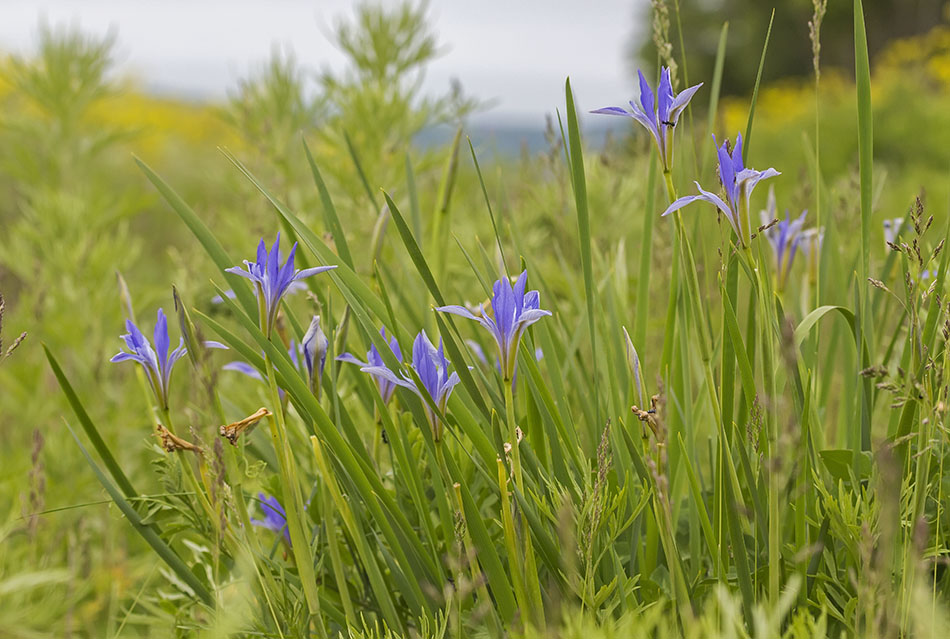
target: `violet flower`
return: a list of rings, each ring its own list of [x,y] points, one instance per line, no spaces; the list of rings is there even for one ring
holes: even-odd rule
[[[776,270],[777,288],[783,291],[795,256],[803,237],[802,232],[807,212],[805,209],[800,216],[792,220],[787,210],[784,219],[763,232],[771,246],[776,258]],[[770,187],[766,210],[760,211],[760,218],[763,226],[770,224],[776,217],[776,202],[774,191]]]
[[[606,107],[592,111],[592,113],[626,116],[636,119],[653,137],[657,146],[664,172],[668,173],[672,169],[673,155],[673,130],[680,116],[702,83],[695,85],[674,96],[671,81],[669,68],[664,67],[661,71],[661,78],[655,95],[642,72],[638,70],[640,93],[639,104],[629,100],[630,112],[621,107]]]
[[[265,495],[264,493],[259,493],[258,498],[264,518],[260,519],[250,518],[251,524],[282,534],[287,543],[291,543],[285,510],[275,497]]]
[[[752,191],[761,180],[780,175],[774,168],[758,171],[744,166],[742,158],[742,135],[737,135],[736,144],[730,156],[727,139],[718,149],[719,175],[725,200],[713,193],[703,190],[699,183],[695,182],[700,194],[682,197],[673,202],[662,215],[665,216],[696,201],[705,201],[714,205],[724,214],[738,237],[740,247],[749,247],[751,240],[751,221],[749,213],[749,202]]]
[[[370,348],[366,355],[368,361],[363,361],[348,352],[335,357],[336,361],[351,363],[360,366],[362,370],[373,368],[385,367],[383,359],[375,345],[371,343]],[[388,404],[397,386],[386,377],[374,373],[373,375],[384,404]],[[388,341],[389,347],[397,360],[402,361],[401,349],[394,335]],[[383,339],[387,339],[385,326],[379,331]]]
[[[314,315],[302,342],[304,360],[308,373],[308,380],[310,389],[319,399],[322,380],[329,344],[328,340],[320,326],[320,316]]]
[[[157,319],[153,336],[155,348],[153,349],[147,338],[130,319],[126,320],[127,334],[121,336],[129,352],[122,350],[111,358],[110,362],[135,361],[141,364],[146,374],[150,386],[162,410],[168,410],[168,396],[171,372],[176,362],[188,352],[181,337],[179,346],[169,354],[170,342],[166,317],[162,308],[157,310]]]
[[[426,400],[427,396],[441,413],[445,413],[448,400],[454,388],[461,380],[455,371],[449,373],[450,362],[446,359],[441,338],[438,350],[431,342],[423,329],[416,337],[413,344],[412,365],[422,385],[418,386],[414,380],[404,375],[400,376],[384,365],[363,367],[361,370],[375,376],[384,378],[393,384],[410,390],[422,398],[425,412],[436,441],[440,440],[441,429],[439,425],[438,416]]]
[[[281,256],[279,251],[280,233],[277,233],[277,238],[268,253],[264,240],[260,241],[255,262],[244,260],[245,268],[233,267],[226,269],[226,271],[246,278],[257,284],[256,291],[261,312],[261,329],[269,338],[273,329],[282,297],[286,294],[293,283],[314,275],[337,268],[335,265],[309,268],[300,270],[294,270],[294,261],[297,243],[293,245],[286,263],[280,264]]]
[[[525,292],[527,276],[527,270],[520,274],[513,288],[508,277],[502,277],[494,283],[491,304],[493,312],[491,316],[486,315],[484,308],[480,305],[477,316],[463,306],[451,305],[437,308],[437,310],[475,320],[492,333],[496,343],[502,376],[505,381],[511,381],[514,376],[519,345],[526,328],[546,316],[550,316],[551,312],[539,308],[539,291]]]

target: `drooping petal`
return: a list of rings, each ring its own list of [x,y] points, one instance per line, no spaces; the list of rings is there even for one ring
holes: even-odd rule
[[[247,270],[237,267],[232,267],[225,269],[225,272],[237,275],[256,282],[260,280]],[[221,303],[219,302],[215,302],[216,299],[223,301],[223,299],[219,296],[217,296],[211,300],[215,303]],[[228,293],[233,293],[233,290],[226,293],[229,298],[233,296]]]
[[[757,171],[753,169],[744,169],[736,175],[737,187],[740,193],[744,193],[746,200],[746,204],[748,205],[751,194],[757,184],[762,180],[781,175],[775,168],[770,168],[763,171]]]
[[[437,404],[441,410],[445,411],[445,406],[454,388],[460,381],[459,375],[453,371],[446,381],[441,386],[439,390],[439,395],[437,399]]]
[[[293,280],[289,286],[292,287],[298,282],[303,279],[317,274],[336,269],[338,265],[331,265],[329,266],[323,266],[304,269],[296,272],[293,276]],[[305,284],[301,286],[305,288]]]
[[[680,115],[685,109],[694,95],[703,84],[702,82],[696,85],[688,88],[676,95],[670,108],[669,118],[671,122],[676,123]]]
[[[381,366],[371,366],[360,368],[361,372],[367,373],[375,377],[381,378],[391,383],[408,389],[417,393],[419,392],[415,385],[408,381],[400,378],[388,368]]]
[[[518,324],[521,325],[527,326],[537,322],[544,317],[552,315],[551,311],[540,309],[532,309],[524,311],[518,320]]]
[[[437,311],[444,312],[460,316],[469,319],[475,320],[477,321],[482,319],[463,306],[459,305],[448,305],[435,308]]]
[[[338,361],[355,364],[364,367],[370,366],[371,365],[367,362],[360,360],[351,354],[349,353],[343,353],[335,358],[336,361]]]
[[[540,307],[539,293],[537,290],[533,290],[526,293],[524,297],[524,303],[523,308],[526,310],[536,309]]]
[[[263,377],[260,372],[248,363],[241,361],[233,361],[222,366],[222,370],[236,371],[255,379],[263,381]]]
[[[619,115],[618,116],[634,117],[632,113],[620,107],[605,107],[590,111],[591,113],[596,114]]]
[[[121,351],[113,356],[110,360],[111,363],[114,363],[132,360],[140,363],[144,363],[143,359],[138,355]]]
[[[713,204],[725,213],[731,216],[731,212],[729,208],[718,196],[714,196],[716,200],[712,200],[706,195],[702,193],[698,195],[682,196],[669,205],[665,211],[661,215],[661,217],[669,214],[683,208],[688,205],[698,201],[705,201]]]

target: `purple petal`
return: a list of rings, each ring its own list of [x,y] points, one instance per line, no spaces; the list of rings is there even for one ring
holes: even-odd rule
[[[454,388],[460,381],[459,375],[454,371],[443,384],[439,390],[439,394],[437,402],[441,410],[444,410],[445,405]]]
[[[343,353],[335,358],[336,361],[350,363],[358,365],[362,367],[368,367],[369,365],[367,362],[360,360],[351,354],[349,353]]]
[[[670,121],[670,111],[673,101],[673,94],[669,68],[663,68],[661,72],[661,77],[659,85],[657,89],[657,120],[660,124]]]
[[[411,390],[418,393],[418,389],[412,383],[397,376],[389,369],[383,366],[368,366],[360,369],[361,371],[369,374],[375,377],[383,379],[391,383]]]
[[[525,269],[519,276],[513,288],[513,298],[515,309],[514,316],[516,317],[520,316],[524,306],[524,298],[527,276],[527,272]]]
[[[621,107],[605,107],[591,111],[591,113],[596,114],[604,114],[631,117],[634,115]]]
[[[640,106],[631,101],[631,111],[630,115],[635,119],[643,126],[644,126],[662,148],[662,144],[660,140],[660,136],[655,113],[647,113],[643,112]]]
[[[745,169],[743,162],[742,149],[743,142],[741,134],[737,133],[736,144],[732,153],[732,163],[734,172],[737,173]]]
[[[311,276],[331,270],[336,269],[337,265],[315,267],[299,270],[293,277],[295,282]]]
[[[745,194],[747,203],[756,185],[762,180],[781,175],[778,171],[773,168],[769,168],[764,171],[757,171],[753,169],[743,169],[736,177],[737,184]]]
[[[702,82],[681,92],[675,97],[670,108],[670,114],[669,112],[670,121],[675,123],[678,119],[679,116],[686,107],[694,95],[703,84]]]
[[[231,267],[226,269],[225,268],[225,272],[237,275],[249,279],[253,281],[259,281],[257,277],[256,277],[246,270],[239,267]],[[219,296],[216,298],[222,301],[224,300]],[[227,297],[232,297],[226,293]]]
[[[550,316],[552,315],[551,311],[540,309],[531,309],[524,312],[519,319],[519,324],[526,326],[535,323],[545,316]]]
[[[638,69],[638,78],[640,93],[640,104],[643,110],[643,112],[652,118],[655,113],[655,106],[654,93],[641,70]]]
[[[222,366],[222,370],[233,370],[258,380],[263,380],[263,377],[259,371],[245,362],[239,361],[233,361]]]
[[[154,331],[154,339],[155,349],[157,353],[160,370],[164,371],[167,365],[168,353],[170,342],[166,317],[162,308],[159,308],[157,312],[157,319]]]
[[[447,306],[437,307],[436,310],[442,312],[453,314],[474,320],[480,320],[481,318],[475,315],[465,307],[458,305],[449,305]]]

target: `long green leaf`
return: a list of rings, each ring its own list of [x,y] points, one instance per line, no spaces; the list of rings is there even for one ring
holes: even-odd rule
[[[72,386],[59,364],[46,345],[42,344],[43,349],[49,364],[58,382],[80,423],[109,472],[127,498],[137,498],[138,493],[120,467],[89,416]]]
[[[758,92],[762,74],[764,67],[766,55],[775,14],[775,9],[773,8],[770,19],[765,40],[762,51],[754,85],[745,135],[743,149],[743,162],[747,163],[748,154],[751,143],[751,137]]]
[[[325,221],[333,237],[337,252],[342,260],[352,269],[354,265],[345,235],[330,194],[305,139],[301,140],[316,185],[322,202]]]
[[[257,302],[245,279],[237,275],[230,273],[225,270],[239,264],[229,256],[216,238],[201,219],[162,178],[140,159],[133,156],[135,161],[146,176],[196,237],[205,249],[233,290],[247,313],[253,316],[258,312]]]
[[[593,362],[593,375],[596,385],[598,376],[598,359],[594,314],[596,293],[593,282],[589,211],[583,154],[578,121],[569,77],[565,83],[566,109],[570,151],[570,165],[576,209],[582,266],[584,277],[588,324]]]

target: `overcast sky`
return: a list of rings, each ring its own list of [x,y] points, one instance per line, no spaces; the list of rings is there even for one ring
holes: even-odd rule
[[[3,0],[0,10],[0,49],[23,54],[35,46],[37,25],[44,19],[52,25],[75,24],[88,32],[103,34],[113,27],[118,35],[120,68],[139,78],[149,90],[190,97],[222,98],[230,87],[268,58],[275,45],[291,48],[306,66],[340,68],[344,59],[328,40],[327,31],[340,17],[352,15],[353,2],[342,0],[274,0],[255,2],[244,0],[171,0],[148,2],[137,0],[32,0]],[[586,2],[558,0],[431,1],[430,13],[446,53],[429,67],[424,90],[430,93],[444,93],[452,77],[460,79],[467,93],[482,99],[494,99],[498,102],[487,117],[536,121],[563,104],[563,81],[570,74],[580,110],[620,104],[635,96],[625,50],[638,27],[637,16],[642,0],[599,0]]]

